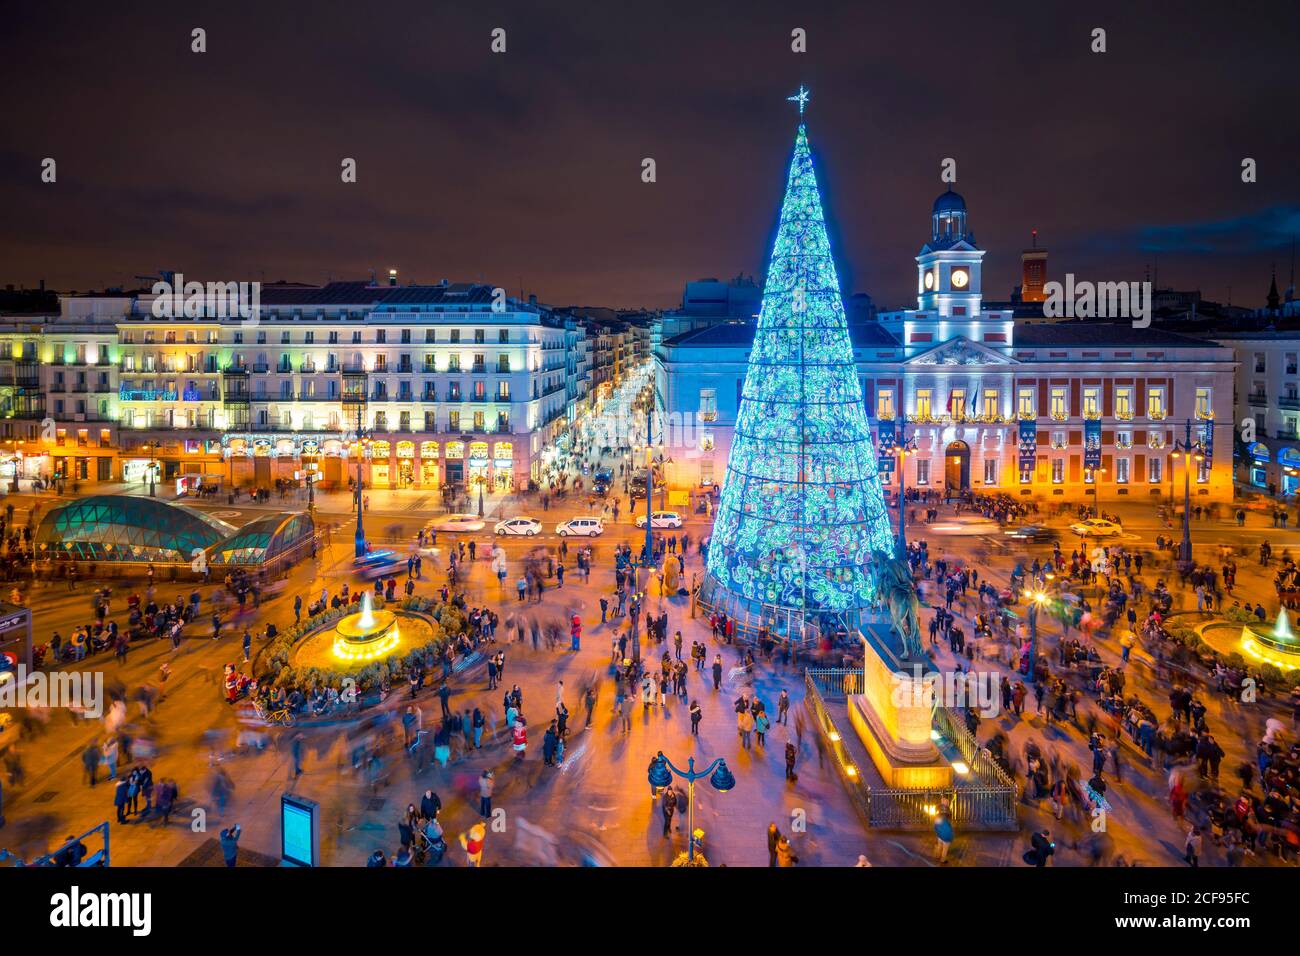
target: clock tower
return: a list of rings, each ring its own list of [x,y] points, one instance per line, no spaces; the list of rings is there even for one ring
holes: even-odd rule
[[[950,189],[935,200],[932,212],[932,236],[916,258],[918,269],[918,310],[939,317],[978,317],[981,310],[981,264],[984,252],[975,245],[975,239],[968,227],[966,204],[962,196]]]

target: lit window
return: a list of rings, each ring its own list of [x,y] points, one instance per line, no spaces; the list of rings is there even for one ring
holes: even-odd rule
[[[877,418],[880,420],[892,420],[895,418],[893,389],[880,389],[877,396]]]
[[[1130,462],[1128,458],[1119,458],[1115,460],[1116,474],[1116,482],[1122,484],[1128,483]]]
[[[918,485],[928,485],[929,479],[929,467],[930,463],[928,459],[918,459],[916,462],[916,481]]]
[[[982,413],[984,417],[990,419],[996,417],[999,412],[999,393],[997,389],[985,389],[983,393]]]
[[[1058,421],[1065,421],[1068,417],[1067,391],[1066,387],[1052,387],[1050,395],[1050,415],[1053,420]]]
[[[1035,391],[1034,387],[1023,387],[1018,390],[1017,403],[1017,413],[1019,418],[1023,420],[1034,420],[1037,416]]]
[[[1148,459],[1148,479],[1150,483],[1160,483],[1162,467],[1161,469],[1162,459],[1153,457]]]
[[[1094,420],[1101,418],[1101,388],[1097,386],[1085,386],[1082,391],[1082,408],[1083,418]]]
[[[929,420],[931,416],[931,390],[927,388],[925,389],[917,389],[915,396],[915,417],[922,421]]]
[[[700,421],[709,422],[717,421],[717,402],[716,389],[701,389],[699,397],[700,401],[699,410]]]
[[[1167,409],[1165,398],[1165,388],[1161,386],[1149,388],[1147,396],[1147,417],[1154,421],[1160,421],[1166,419]]]
[[[1052,475],[1051,479],[1053,484],[1060,484],[1064,482],[1064,459],[1057,458],[1052,460]]]
[[[996,486],[998,482],[998,459],[985,459],[984,464],[984,484],[987,486]]]
[[[1196,387],[1196,399],[1195,412],[1198,419],[1205,420],[1213,419],[1212,389],[1210,387]]]
[[[1129,386],[1120,386],[1115,388],[1115,419],[1129,422],[1133,417],[1133,388]]]

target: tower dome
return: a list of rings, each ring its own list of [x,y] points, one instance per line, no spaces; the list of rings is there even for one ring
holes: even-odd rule
[[[963,197],[949,188],[936,199],[933,205],[933,214],[938,215],[945,212],[950,213],[960,212],[965,214],[966,204]]]
[[[967,223],[967,207],[963,197],[949,188],[936,199],[933,205],[931,247],[950,246],[962,240],[973,241],[973,237],[969,233]]]

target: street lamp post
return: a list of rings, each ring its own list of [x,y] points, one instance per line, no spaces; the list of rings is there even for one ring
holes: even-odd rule
[[[647,566],[653,562],[652,501],[653,495],[653,454],[651,442],[652,428],[653,403],[648,403],[646,417],[647,433],[646,431],[647,462],[646,493],[645,559]]]
[[[1088,467],[1086,470],[1087,484],[1086,493],[1092,497],[1093,501],[1091,511],[1093,516],[1096,517],[1100,515],[1098,504],[1097,475],[1105,473],[1105,469],[1097,467]]]
[[[1194,461],[1199,462],[1204,458],[1202,442],[1192,442],[1192,422],[1190,418],[1185,422],[1185,437],[1183,441],[1174,440],[1174,450],[1171,454],[1172,459],[1184,458],[1185,489],[1184,500],[1183,533],[1179,548],[1178,557],[1179,564],[1186,569],[1192,564],[1192,545],[1190,529],[1190,471]]]
[[[1027,613],[1030,635],[1030,641],[1029,678],[1031,683],[1037,684],[1038,630],[1037,621],[1040,608],[1046,599],[1046,594],[1039,589],[1028,593],[1030,600]]]
[[[688,829],[688,859],[693,862],[697,840],[694,825],[694,786],[696,780],[707,778],[714,789],[723,794],[734,788],[735,779],[722,758],[717,758],[702,771],[696,771],[694,757],[688,758],[688,767],[685,772],[677,768],[659,751],[652,761],[648,774],[648,782],[658,791],[670,786],[675,775],[687,781],[688,789],[687,799]]]
[[[915,437],[907,438],[906,433],[906,424],[899,426],[898,441],[899,456],[898,465],[898,520],[897,547],[898,557],[903,560],[907,560],[907,543],[905,533],[905,468],[906,456],[916,450],[916,444]]]
[[[354,537],[354,554],[358,559],[366,555],[366,541],[363,524],[364,501],[363,496],[363,460],[365,456],[365,438],[364,417],[367,399],[366,391],[368,383],[367,373],[363,366],[344,366],[342,377],[343,381],[343,396],[344,414],[348,414],[349,406],[355,406],[356,420],[357,471],[355,485],[355,495],[356,527]]]
[[[363,406],[358,406],[357,447],[358,452],[355,496],[356,524],[354,536],[354,553],[357,558],[365,557],[366,551],[366,540],[363,525],[363,460],[365,456],[365,443],[363,423]]]
[[[316,458],[315,452],[311,452],[306,455],[310,460],[306,463],[307,467],[305,473],[308,494],[307,498],[308,510],[309,514],[314,514],[314,467]]]

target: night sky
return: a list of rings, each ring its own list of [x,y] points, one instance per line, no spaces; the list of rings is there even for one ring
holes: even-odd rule
[[[807,119],[845,292],[868,291],[882,307],[914,304],[914,256],[927,236],[942,158],[953,156],[977,241],[986,250],[985,296],[1007,299],[1032,227],[1049,250],[1051,278],[1138,279],[1158,260],[1160,284],[1260,307],[1274,262],[1285,290],[1300,222],[1300,127],[1295,66],[1300,10],[1295,2],[1118,4],[996,3],[598,3],[270,2],[71,4],[52,2],[9,5],[0,38],[5,104],[0,163],[0,282],[82,290],[140,283],[132,277],[174,268],[194,279],[326,280],[400,268],[403,281],[485,281],[556,304],[671,307],[687,279],[764,272],[798,115],[785,98],[804,82],[812,91]],[[1090,53],[1090,30],[1107,28],[1109,52]],[[358,159],[359,183],[340,182],[342,158]],[[43,157],[58,160],[58,183],[39,182]],[[208,53],[190,53],[190,30],[207,29]],[[1259,182],[1241,183],[1241,158],[1258,160]],[[507,53],[490,53],[490,30],[507,29]],[[790,52],[792,28],[807,29],[808,53]],[[641,183],[641,158],[656,159],[658,182]]]

